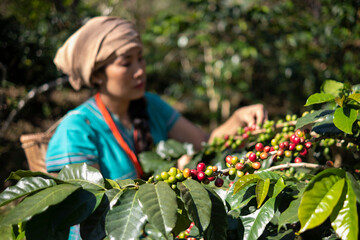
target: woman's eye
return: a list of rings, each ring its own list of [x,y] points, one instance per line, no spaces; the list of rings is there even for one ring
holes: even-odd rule
[[[121,66],[128,67],[132,64],[130,63],[122,63]]]

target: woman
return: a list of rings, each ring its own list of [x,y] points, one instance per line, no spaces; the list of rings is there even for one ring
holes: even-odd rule
[[[85,162],[98,168],[106,178],[117,179],[123,179],[141,177],[142,172],[141,167],[136,158],[136,154],[145,150],[150,150],[152,145],[168,138],[172,138],[178,141],[192,143],[196,149],[201,149],[201,143],[225,134],[234,135],[239,126],[261,123],[267,118],[266,112],[261,104],[253,105],[238,109],[226,122],[212,132],[210,136],[182,116],[157,96],[145,91],[146,81],[145,64],[140,37],[133,24],[128,21],[116,17],[100,16],[90,20],[69,38],[56,54],[54,62],[59,69],[69,76],[69,80],[74,89],[79,90],[83,84],[97,89],[97,94],[86,102],[69,113],[58,127],[49,144],[46,159],[47,169],[50,173],[58,171],[66,164]],[[182,158],[179,162],[179,168],[183,167],[189,160]]]
[[[145,91],[146,83],[145,62],[142,51],[142,44],[138,33],[130,22],[116,17],[107,17],[103,16],[91,19],[68,39],[58,51],[55,57],[54,62],[58,69],[68,75],[70,83],[75,90],[79,90],[83,85],[97,89],[97,94],[75,109],[69,112],[59,125],[48,146],[46,162],[48,172],[59,172],[64,165],[84,162],[98,168],[105,178],[116,179],[133,179],[142,176],[143,172],[136,156],[141,151],[150,150],[153,145],[163,140],[172,138],[178,141],[192,143],[196,149],[201,149],[201,143],[218,136],[226,134],[233,135],[239,126],[250,125],[263,122],[267,117],[266,112],[261,104],[238,109],[224,124],[219,127],[209,136],[204,132],[182,116],[158,96]],[[181,158],[178,162],[178,167],[182,168],[188,162],[190,158]],[[75,239],[79,237],[78,228],[72,228],[70,238]]]

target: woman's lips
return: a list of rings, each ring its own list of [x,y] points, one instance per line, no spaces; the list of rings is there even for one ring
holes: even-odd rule
[[[141,81],[142,82],[138,82],[135,86],[135,88],[139,89],[144,88],[145,84],[145,83]]]

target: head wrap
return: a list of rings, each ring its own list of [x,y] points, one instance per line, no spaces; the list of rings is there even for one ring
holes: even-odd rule
[[[135,29],[134,25],[129,21],[121,19],[117,17],[103,16],[99,16],[91,19],[71,36],[57,52],[54,61],[57,68],[69,76],[70,83],[75,90],[79,90],[83,84],[93,88],[91,80],[92,73],[109,63],[117,57],[130,49],[137,46],[142,47],[139,33]]]

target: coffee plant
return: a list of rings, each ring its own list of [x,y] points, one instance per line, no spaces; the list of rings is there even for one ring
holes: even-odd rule
[[[132,179],[118,180],[104,179],[98,170],[85,164],[75,164],[64,167],[56,177],[44,173],[21,170],[11,173],[8,179],[18,181],[15,185],[7,188],[0,195],[0,207],[16,200],[20,202],[0,220],[0,227],[10,229],[14,239],[67,239],[70,226],[80,225],[80,232],[83,239],[255,239],[358,239],[359,232],[358,207],[360,200],[359,170],[360,114],[360,85],[353,86],[328,79],[323,85],[320,92],[309,96],[305,106],[313,105],[319,109],[306,112],[301,116],[289,115],[277,121],[268,121],[261,125],[239,128],[236,136],[224,136],[204,145],[202,151],[194,152],[191,145],[169,140],[158,144],[154,151],[141,153],[139,158],[147,175],[144,179]],[[192,160],[183,171],[176,168],[176,160],[185,154],[192,155]]]

